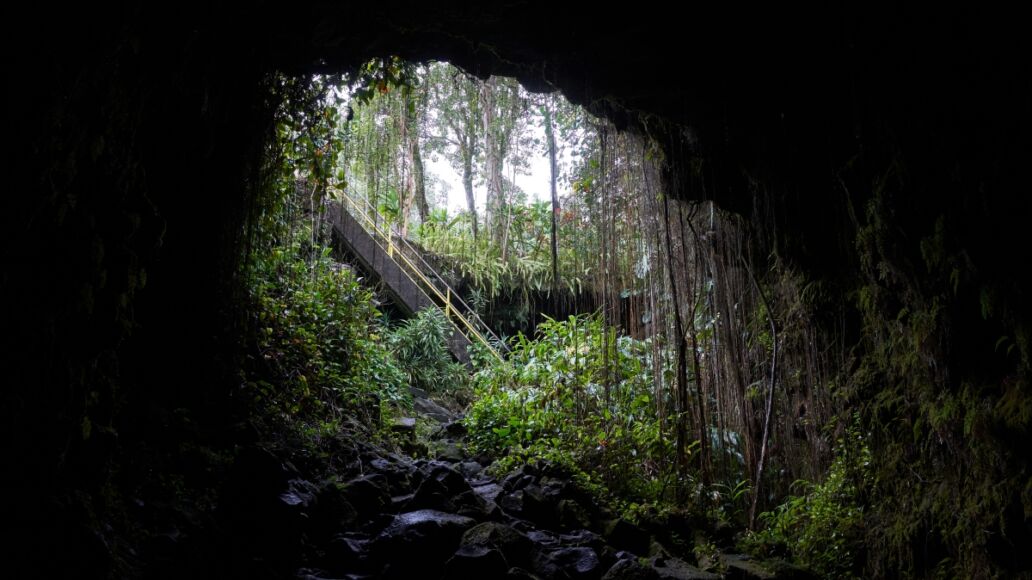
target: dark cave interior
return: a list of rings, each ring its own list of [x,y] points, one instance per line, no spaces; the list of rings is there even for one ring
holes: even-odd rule
[[[913,346],[933,358],[934,389],[971,395],[992,417],[977,434],[980,447],[953,447],[964,426],[944,426],[915,452],[929,455],[921,476],[962,493],[981,493],[976,476],[1007,481],[1005,496],[986,501],[997,517],[992,539],[978,544],[984,571],[1032,574],[1026,542],[1032,541],[1032,452],[1026,443],[1032,423],[1026,266],[1032,258],[1025,232],[1030,211],[1026,175],[1032,102],[1026,34],[1005,14],[895,7],[722,9],[712,6],[592,8],[531,2],[488,4],[463,2],[294,5],[261,1],[241,10],[227,5],[76,7],[56,14],[44,4],[6,22],[18,32],[4,40],[9,58],[9,184],[3,211],[3,326],[5,331],[3,409],[5,524],[21,537],[8,545],[15,575],[109,574],[108,551],[93,528],[101,508],[125,481],[143,482],[157,474],[133,471],[133,453],[159,453],[185,435],[169,417],[188,408],[206,437],[232,444],[247,410],[233,396],[240,284],[234,275],[248,242],[246,227],[260,200],[261,160],[275,104],[269,101],[266,82],[272,72],[300,75],[348,71],[374,56],[397,55],[413,61],[445,59],[476,75],[513,75],[531,90],[557,90],[618,126],[657,139],[665,155],[664,187],[676,199],[707,199],[745,216],[770,216],[769,246],[849,304],[861,285],[880,288],[877,305],[853,309],[843,342],[854,343],[899,326],[898,312],[934,306],[942,322],[927,343]],[[937,512],[925,520],[933,547],[914,545],[909,575],[927,576],[940,556],[957,552]],[[879,359],[859,400],[907,386],[907,369],[889,356]],[[903,404],[866,418],[887,428],[907,428],[919,410]],[[930,260],[921,241],[940,235],[942,258]],[[994,347],[1002,335],[1019,345],[1011,355]],[[866,246],[858,242],[858,228],[871,233]],[[697,159],[705,162],[705,173],[690,171]]]

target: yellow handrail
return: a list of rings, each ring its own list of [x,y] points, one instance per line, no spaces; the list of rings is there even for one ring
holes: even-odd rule
[[[372,217],[346,192],[337,188],[331,187],[329,192],[340,194],[354,210],[348,212],[364,221],[367,232],[372,234],[375,242],[378,236],[386,242],[386,249],[377,240],[377,244],[386,252],[389,257],[397,263],[399,256],[408,268],[401,268],[402,272],[415,284],[412,274],[419,278],[425,286],[430,288],[433,292],[444,305],[446,317],[456,330],[463,334],[472,335],[479,342],[501,362],[505,361],[493,346],[459,310],[451,307],[451,297],[456,294],[437,272],[432,272],[445,287],[447,294],[443,294],[403,252],[394,252],[393,236],[388,232],[383,231]],[[456,323],[451,314],[461,322],[462,326]],[[463,325],[469,333],[463,332]]]

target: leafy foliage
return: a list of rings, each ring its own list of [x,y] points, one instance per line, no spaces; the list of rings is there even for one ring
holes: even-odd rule
[[[379,313],[373,305],[371,292],[361,287],[352,272],[332,261],[326,248],[305,251],[302,243],[295,242],[290,246],[276,248],[256,261],[252,281],[252,299],[255,307],[256,343],[259,372],[248,383],[262,401],[292,415],[355,414],[374,425],[379,422],[380,401],[403,402],[406,396],[406,377],[384,345],[378,323]]]
[[[803,481],[796,482],[796,486],[805,489],[805,494],[789,497],[773,511],[761,514],[760,518],[766,525],[765,529],[746,537],[743,544],[754,554],[764,556],[788,554],[798,563],[808,567],[825,577],[852,577],[862,566],[864,553],[866,493],[872,485],[871,453],[859,425],[859,416],[855,416],[844,435],[837,440],[835,458],[823,482],[816,484]]]
[[[354,417],[367,427],[379,427],[384,402],[405,403],[408,396],[406,377],[388,349],[371,291],[361,286],[351,269],[334,261],[324,233],[321,205],[327,186],[340,181],[333,162],[343,145],[339,102],[334,79],[320,78],[305,80],[283,78],[278,86],[283,96],[276,124],[276,139],[267,154],[264,210],[253,218],[253,237],[246,269],[251,350],[243,372],[247,394],[270,413],[318,426],[319,431],[333,431],[345,416]]]
[[[455,390],[464,387],[468,378],[467,370],[462,364],[454,361],[447,347],[449,334],[453,331],[453,327],[440,310],[435,308],[428,308],[409,320],[403,322],[389,334],[388,345],[400,368],[405,369],[411,385],[425,390],[430,393],[438,393]]]
[[[509,361],[488,366],[474,374],[475,401],[466,416],[474,446],[479,450],[497,454],[566,454],[580,469],[592,474],[616,493],[651,498],[661,495],[668,482],[661,467],[670,450],[656,413],[648,349],[645,344],[627,337],[616,337],[614,329],[605,327],[599,316],[577,316],[564,321],[549,320],[539,325],[536,340],[517,335]]]
[[[418,230],[419,243],[427,250],[446,262],[457,275],[490,298],[496,298],[503,292],[510,294],[552,290],[552,275],[548,239],[551,218],[549,205],[543,201],[527,204],[514,204],[509,207],[511,224],[505,252],[487,237],[475,238],[470,235],[469,214],[465,213],[449,219],[445,212],[431,212],[429,218]],[[560,236],[564,243],[560,247],[560,279],[563,286],[574,294],[582,292],[589,280],[590,268],[586,269],[581,255],[587,244],[572,242],[585,236],[584,226],[569,219],[561,223]]]

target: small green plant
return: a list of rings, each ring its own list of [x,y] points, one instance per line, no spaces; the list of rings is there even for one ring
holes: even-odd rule
[[[752,492],[752,488],[749,480],[741,480],[736,484],[715,483],[710,486],[709,496],[713,506],[710,514],[715,520],[727,522],[733,524],[742,525],[746,523],[748,509]]]
[[[409,320],[403,322],[390,332],[388,340],[391,352],[396,359],[400,368],[404,369],[412,386],[420,388],[430,393],[442,393],[459,389],[465,386],[468,380],[468,372],[462,364],[455,361],[448,350],[447,343],[453,327],[438,308],[428,308]]]
[[[669,474],[661,468],[669,454],[669,436],[662,436],[653,395],[653,377],[649,360],[651,352],[646,343],[617,335],[614,329],[605,327],[599,316],[578,316],[563,321],[549,320],[539,325],[534,341],[520,334],[513,341],[513,350],[506,362],[490,361],[474,375],[475,402],[466,414],[472,443],[477,450],[497,455],[520,455],[547,450],[564,453],[579,467],[618,494],[652,500],[664,494]]]
[[[726,571],[726,566],[721,558],[721,554],[714,542],[704,537],[700,537],[696,539],[693,549],[693,554],[700,568],[704,570],[722,574]]]
[[[864,533],[864,492],[871,484],[871,454],[860,428],[858,418],[854,417],[844,436],[838,439],[835,458],[825,480],[818,484],[800,481],[794,485],[805,491],[801,495],[791,496],[773,511],[761,514],[760,518],[766,525],[765,529],[747,536],[743,543],[745,549],[759,556],[788,555],[797,563],[806,566],[824,577],[853,578],[862,562]]]
[[[351,271],[332,261],[328,248],[311,248],[307,243],[308,235],[301,235],[288,245],[274,247],[254,260],[250,285],[253,315],[254,357],[246,373],[248,385],[256,401],[277,412],[300,418],[310,418],[322,425],[346,415],[358,416],[370,425],[378,425],[383,402],[404,403],[408,396],[405,377],[383,343],[378,311],[373,305],[371,292],[360,285]]]

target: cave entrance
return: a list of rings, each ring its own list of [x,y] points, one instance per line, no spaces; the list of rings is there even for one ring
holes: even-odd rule
[[[479,450],[499,455],[549,448],[583,460],[579,467],[593,471],[613,489],[652,494],[652,499],[703,502],[699,489],[735,490],[721,507],[738,519],[755,517],[757,491],[742,491],[774,464],[771,497],[786,493],[792,480],[817,477],[830,461],[828,436],[820,430],[835,412],[821,386],[828,363],[805,336],[813,329],[806,320],[787,327],[777,319],[796,305],[798,280],[777,261],[765,266],[774,276],[756,275],[756,225],[707,202],[677,201],[665,192],[673,178],[704,192],[708,175],[703,165],[672,169],[660,145],[647,131],[623,131],[553,93],[531,92],[509,77],[478,77],[444,62],[411,63],[392,56],[371,60],[346,79],[323,76],[282,81],[304,89],[280,109],[277,152],[281,155],[283,208],[293,218],[278,222],[273,244],[287,240],[303,258],[304,281],[343,270],[333,262],[345,255],[362,268],[361,276],[379,281],[379,298],[358,314],[352,341],[374,353],[336,377],[345,383],[375,376],[381,382],[360,387],[404,409],[407,385],[455,411],[466,408]],[[393,278],[412,281],[432,303],[421,308]],[[359,276],[349,274],[336,284],[362,288]],[[290,336],[289,324],[269,331],[271,336]],[[343,296],[309,293],[312,300],[340,300]],[[471,367],[464,370],[448,359],[448,350]],[[298,313],[312,308],[279,304],[281,309]],[[272,248],[271,255],[291,256],[283,245]],[[346,357],[348,347],[346,339],[333,356]],[[775,381],[789,380],[792,389],[775,389]],[[301,392],[317,394],[306,377]],[[295,376],[325,375],[316,368]]]

